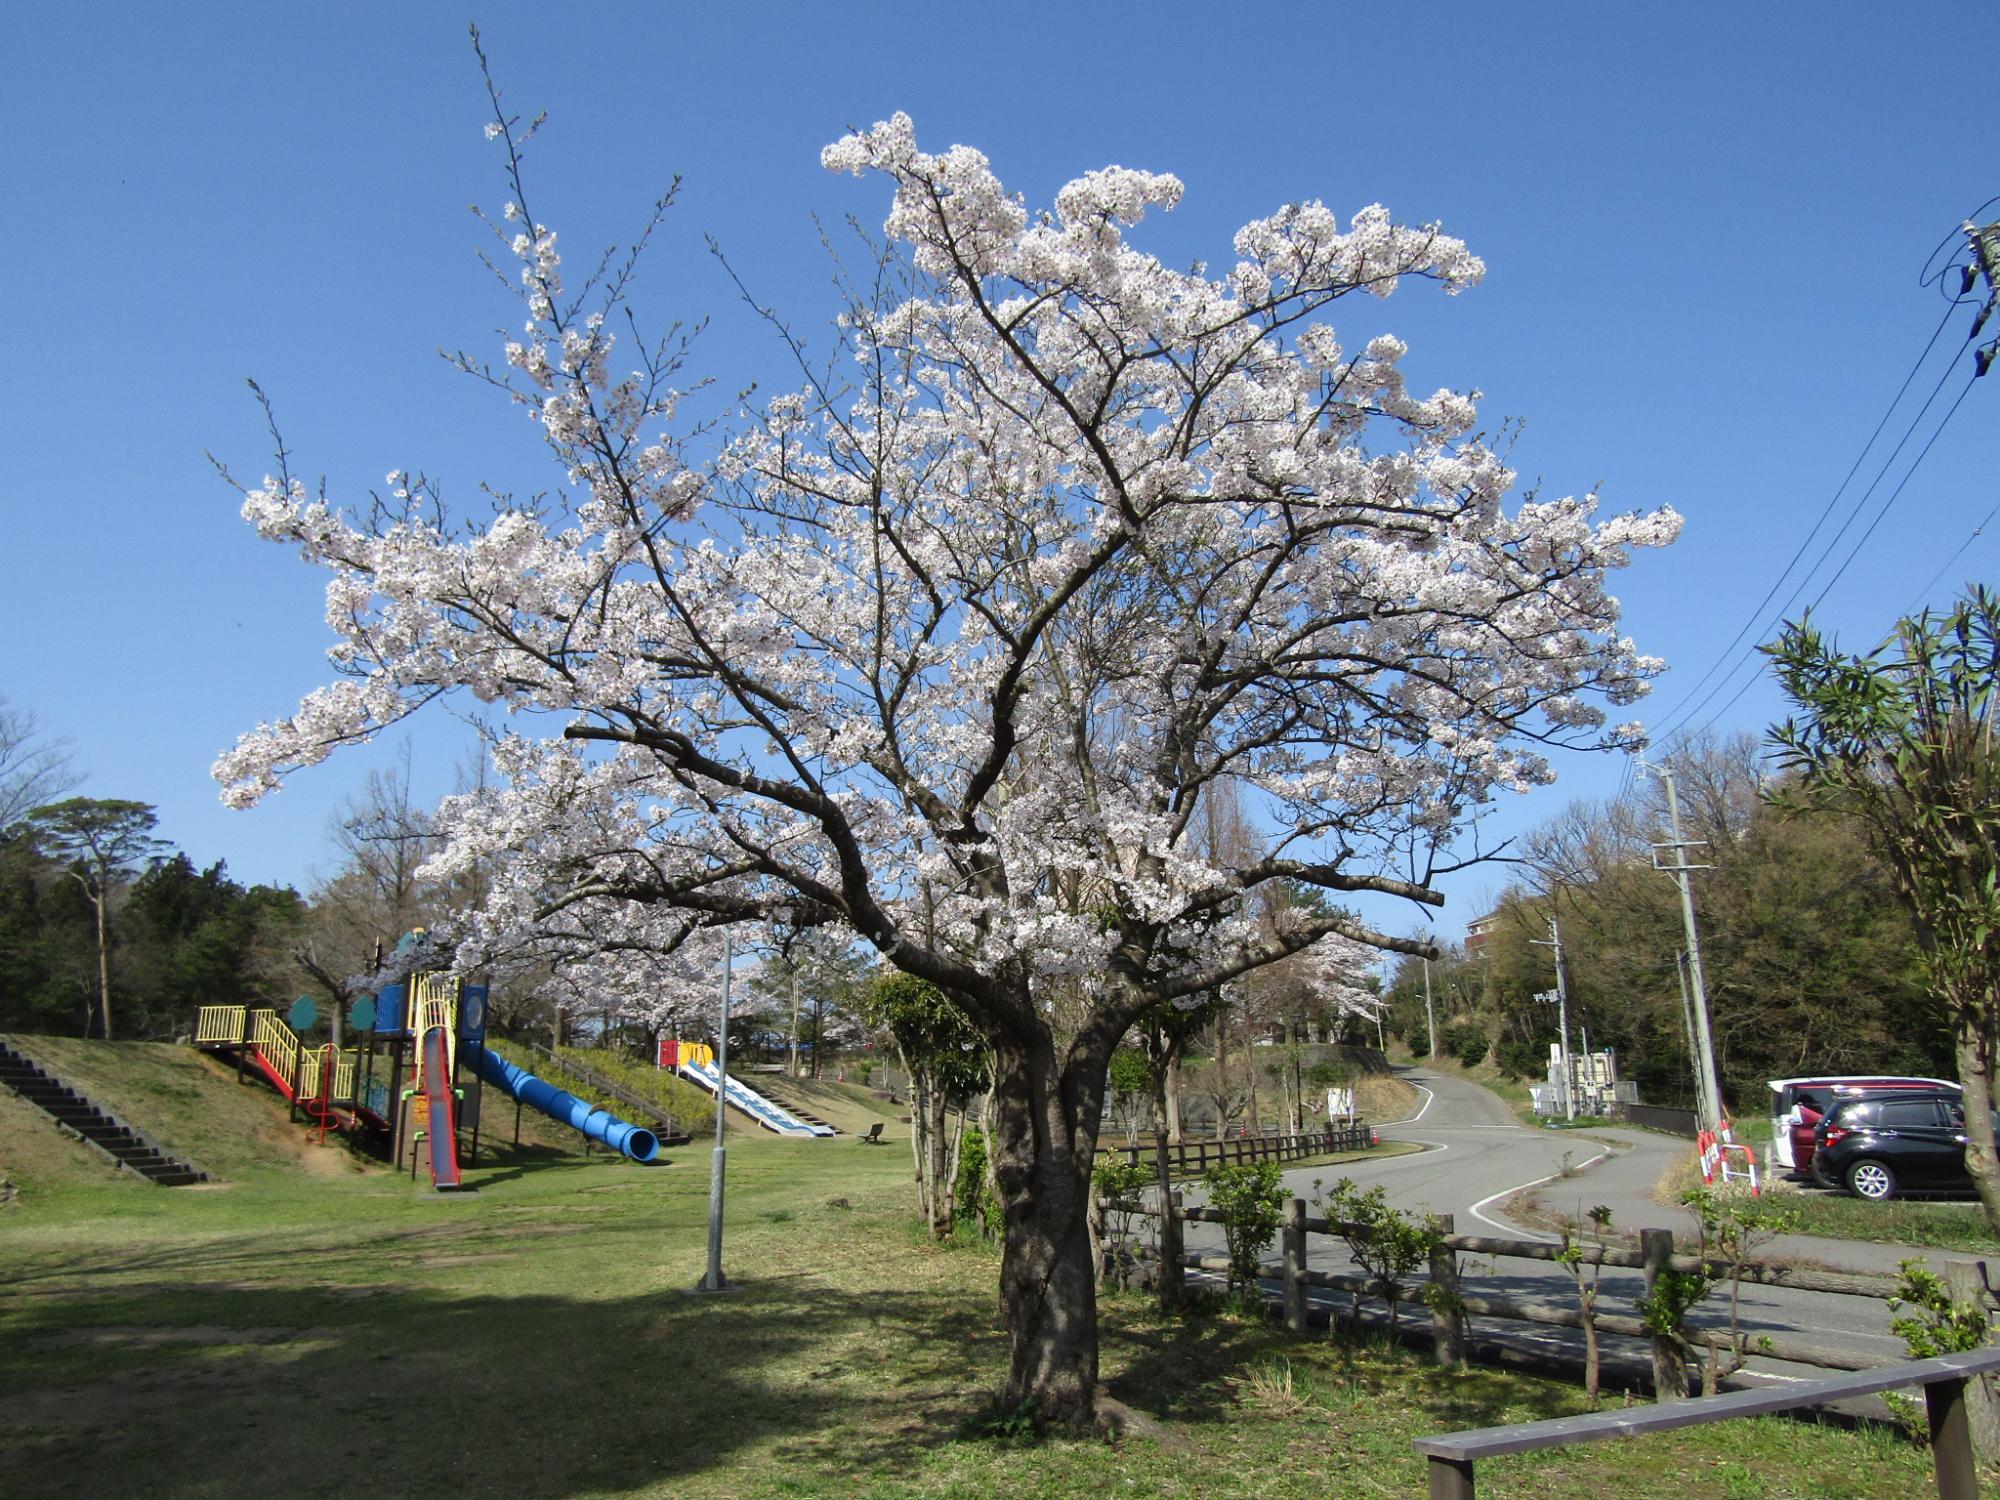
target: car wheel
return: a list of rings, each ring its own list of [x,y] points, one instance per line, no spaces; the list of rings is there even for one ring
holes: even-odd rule
[[[1897,1185],[1895,1175],[1888,1165],[1876,1159],[1863,1159],[1854,1163],[1848,1170],[1846,1179],[1849,1189],[1858,1197],[1873,1201],[1887,1200],[1895,1196]]]

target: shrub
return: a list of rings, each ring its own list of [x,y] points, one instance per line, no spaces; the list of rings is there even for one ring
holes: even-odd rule
[[[1093,1173],[1093,1189],[1104,1202],[1104,1231],[1108,1261],[1120,1285],[1126,1285],[1130,1263],[1128,1257],[1114,1252],[1114,1247],[1130,1247],[1135,1239],[1134,1222],[1143,1192],[1158,1181],[1150,1164],[1133,1163],[1114,1156],[1108,1156],[1098,1162]]]
[[[1384,1187],[1379,1183],[1363,1191],[1349,1178],[1340,1178],[1319,1202],[1323,1215],[1336,1224],[1353,1257],[1388,1306],[1390,1333],[1396,1329],[1401,1289],[1413,1271],[1428,1265],[1432,1252],[1442,1244],[1442,1230],[1436,1216],[1427,1214],[1418,1220],[1388,1204]],[[1355,1325],[1358,1329],[1359,1293],[1355,1295]]]
[[[1229,1283],[1232,1291],[1256,1292],[1262,1254],[1271,1246],[1282,1221],[1284,1190],[1280,1165],[1271,1161],[1211,1167],[1203,1178],[1211,1206],[1224,1215],[1224,1229],[1229,1263]]]
[[[1506,1040],[1501,1042],[1495,1050],[1496,1061],[1503,1075],[1511,1079],[1538,1079],[1546,1073],[1547,1048],[1545,1043]]]
[[[1464,1067],[1472,1068],[1484,1061],[1492,1045],[1483,1030],[1471,1022],[1460,1022],[1447,1027],[1440,1037],[1441,1047]]]
[[[961,1141],[957,1175],[954,1185],[954,1221],[976,1226],[985,1239],[999,1238],[1003,1228],[1000,1205],[990,1190],[987,1169],[987,1147],[983,1132],[978,1127],[967,1127]]]
[[[1304,1083],[1317,1089],[1327,1089],[1347,1086],[1353,1082],[1356,1075],[1356,1067],[1350,1062],[1326,1060],[1314,1063],[1304,1071]]]

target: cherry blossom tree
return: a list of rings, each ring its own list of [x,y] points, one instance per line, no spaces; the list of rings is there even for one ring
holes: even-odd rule
[[[840,318],[840,361],[818,367],[795,341],[799,385],[746,417],[727,444],[698,450],[676,415],[679,344],[613,345],[632,266],[619,259],[572,287],[553,231],[532,216],[520,161],[526,130],[496,98],[490,134],[507,157],[511,198],[500,220],[519,270],[526,329],[489,376],[540,423],[565,483],[476,524],[452,524],[427,480],[398,473],[373,506],[342,505],[280,472],[245,491],[245,518],[325,570],[337,679],[217,762],[226,801],[248,806],[302,768],[446,695],[468,695],[516,714],[494,787],[442,810],[440,873],[462,859],[501,869],[465,951],[568,923],[583,934],[654,919],[685,933],[750,922],[837,923],[956,1005],[991,1051],[993,1175],[1005,1222],[1001,1301],[1013,1351],[1005,1399],[1059,1426],[1094,1420],[1098,1337],[1088,1230],[1089,1179],[1110,1055],[1138,1017],[1335,938],[1422,952],[1329,904],[1259,926],[1245,898],[1271,883],[1440,904],[1436,877],[1481,856],[1466,828],[1493,793],[1551,780],[1545,747],[1627,744],[1592,699],[1631,703],[1659,667],[1620,635],[1606,573],[1676,533],[1672,512],[1597,520],[1595,498],[1509,498],[1515,476],[1476,432],[1471,398],[1405,390],[1402,343],[1385,333],[1346,348],[1324,315],[1354,292],[1384,297],[1407,279],[1466,289],[1484,269],[1459,240],[1369,206],[1344,224],[1319,203],[1293,204],[1240,230],[1226,271],[1176,270],[1129,242],[1128,231],[1182,197],[1174,177],[1114,167],[1082,176],[1033,213],[972,148],[925,153],[902,115],[834,143],[823,164],[888,183],[887,251]],[[1207,853],[1192,827],[1207,791],[1237,784],[1261,836],[1242,854]]]

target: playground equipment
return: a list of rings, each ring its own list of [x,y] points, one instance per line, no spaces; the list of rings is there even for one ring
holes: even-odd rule
[[[641,1163],[651,1163],[658,1154],[658,1138],[652,1131],[627,1122],[552,1085],[487,1048],[482,1048],[477,1063],[483,1077],[518,1101]]]
[[[728,1104],[777,1134],[794,1137],[830,1137],[838,1133],[832,1126],[805,1120],[754,1090],[732,1074],[724,1081],[715,1066],[713,1049],[705,1044],[662,1040],[658,1063],[693,1081],[713,1095],[721,1095]]]
[[[453,1085],[456,1056],[458,1004],[463,983],[446,974],[415,975],[411,1030],[416,1040],[416,1073],[412,1087],[403,1093],[409,1105],[412,1140],[428,1140],[428,1161],[433,1187],[440,1191],[456,1191],[463,1186],[457,1155],[457,1104],[463,1096]],[[483,1004],[477,1026],[483,1038]]]
[[[511,1098],[643,1164],[656,1161],[660,1143],[654,1131],[628,1123],[512,1065],[485,1045],[485,988],[443,973],[421,973],[358,1003],[349,1023],[365,1036],[365,1046],[307,1046],[273,1009],[236,1006],[202,1007],[193,1041],[202,1049],[233,1056],[243,1077],[261,1076],[324,1133],[328,1130],[368,1131],[385,1145],[387,1158],[414,1171],[422,1160],[437,1191],[462,1190],[461,1137],[469,1131],[469,1160],[476,1163],[484,1083],[491,1082]]]

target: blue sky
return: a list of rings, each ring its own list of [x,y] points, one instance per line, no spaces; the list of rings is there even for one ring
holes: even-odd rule
[[[1682,541],[1620,577],[1630,634],[1674,664],[1645,714],[1670,720],[1820,518],[1946,310],[1917,277],[1937,244],[2000,189],[1975,91],[1992,19],[1964,6],[1280,6],[486,6],[477,15],[511,106],[553,116],[532,158],[537,216],[561,230],[570,258],[628,237],[675,173],[684,186],[636,294],[650,321],[711,317],[695,362],[715,377],[711,414],[748,382],[785,383],[782,354],[736,299],[701,239],[715,234],[755,292],[815,337],[834,306],[812,216],[881,223],[883,187],[821,172],[818,149],[848,128],[906,109],[926,144],[973,143],[1035,204],[1077,173],[1108,162],[1178,173],[1188,196],[1142,240],[1170,260],[1226,260],[1238,224],[1303,197],[1445,223],[1489,263],[1486,285],[1450,301],[1424,288],[1342,312],[1344,338],[1392,330],[1409,341],[1412,385],[1481,388],[1486,419],[1524,419],[1515,465],[1556,494],[1599,486],[1611,510],[1673,503],[1689,521]],[[505,199],[462,15],[416,6],[81,6],[11,6],[0,88],[13,302],[0,448],[0,693],[71,739],[87,793],[156,803],[167,838],[246,879],[307,883],[324,870],[327,817],[392,750],[336,758],[249,814],[223,811],[207,772],[215,753],[325,679],[319,579],[285,551],[255,541],[204,452],[256,479],[270,451],[245,376],[272,395],[297,468],[353,498],[393,468],[425,469],[470,504],[480,481],[527,489],[552,477],[518,413],[438,359],[440,346],[488,353],[519,312],[473,259],[484,238],[466,205]],[[1999,377],[1972,387],[1907,487],[1819,607],[1850,645],[1873,643],[1991,512]],[[1818,595],[1969,376],[1969,306],[1954,314],[1879,445],[1805,556],[1816,558],[1940,376],[1942,395],[1802,597]],[[1620,764],[1576,759],[1558,785],[1502,810],[1511,829],[1617,787]],[[1721,731],[1760,730],[1780,709],[1771,689],[1738,677],[1699,714]],[[445,790],[461,740],[448,720],[415,735],[419,788]],[[1930,599],[2000,571],[2000,524],[1949,565]],[[1502,882],[1495,872],[1457,880],[1439,931],[1453,933]]]

